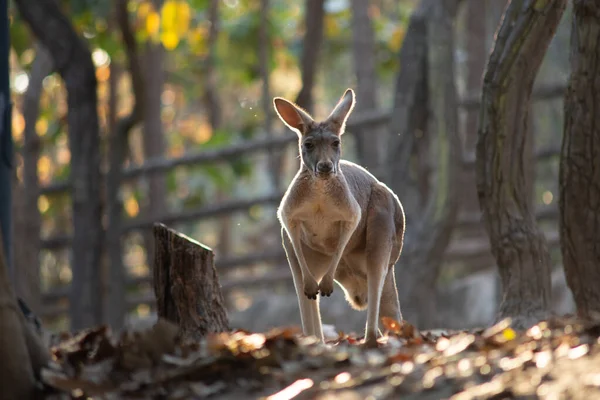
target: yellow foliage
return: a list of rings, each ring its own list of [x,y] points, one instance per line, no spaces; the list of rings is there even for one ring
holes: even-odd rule
[[[178,6],[176,1],[172,0],[165,1],[161,10],[161,28],[163,32],[175,31],[177,28],[177,16]]]
[[[47,196],[43,195],[41,195],[38,199],[38,210],[43,214],[48,211],[50,205]]]
[[[42,117],[38,119],[38,120],[35,127],[36,131],[39,136],[43,136],[47,133],[49,124],[47,119],[43,117]]]
[[[146,19],[149,14],[153,11],[153,7],[151,3],[149,2],[142,2],[137,8],[137,17],[140,19]]]
[[[44,183],[48,183],[51,177],[52,161],[47,155],[44,155],[39,158],[37,165],[40,182]]]
[[[212,138],[213,134],[212,128],[210,124],[206,122],[202,122],[195,131],[193,136],[195,141],[200,144],[203,144],[207,142]]]
[[[110,68],[106,65],[100,67],[96,69],[96,76],[98,81],[101,82],[107,82],[110,76]]]
[[[400,48],[403,42],[405,35],[405,28],[402,26],[398,26],[394,31],[390,39],[389,46],[390,44],[390,49],[394,51],[398,51]]]
[[[158,13],[154,11],[152,11],[147,15],[145,24],[146,28],[146,32],[150,37],[154,37],[158,34],[160,26],[160,17]]]
[[[23,115],[15,109],[13,109],[12,124],[12,131],[14,140],[18,142],[22,140],[25,127],[25,121]]]
[[[135,197],[131,196],[126,200],[125,205],[125,210],[128,216],[132,217],[136,217],[139,213],[139,205]]]
[[[179,38],[176,32],[172,31],[167,31],[162,33],[161,32],[160,38],[163,45],[167,50],[172,50],[176,48],[179,43]]]
[[[172,50],[176,48],[180,41],[180,38],[188,32],[191,14],[190,7],[186,1],[176,0],[167,0],[163,5],[161,12],[161,41],[164,47],[168,50]]]
[[[516,337],[516,332],[511,328],[506,328],[502,333],[503,338],[507,341],[510,341],[515,339]]]
[[[177,22],[176,27],[178,35],[181,36],[185,35],[189,31],[190,15],[190,7],[188,3],[184,1],[178,1],[177,8]]]
[[[191,50],[195,55],[202,56],[206,55],[208,51],[206,37],[207,39],[207,29],[204,27],[198,27],[188,32],[188,40]]]

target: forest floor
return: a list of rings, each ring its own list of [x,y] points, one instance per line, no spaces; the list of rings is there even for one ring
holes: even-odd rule
[[[357,338],[343,334],[326,345],[301,336],[296,328],[282,328],[265,333],[235,332],[211,335],[199,342],[179,342],[175,326],[161,320],[149,331],[125,333],[116,339],[104,328],[87,330],[74,337],[64,337],[52,348],[53,364],[42,372],[48,398],[154,398],[183,399],[198,398],[231,399],[395,399],[600,399],[600,324],[585,323],[571,318],[554,318],[522,332],[514,331],[507,320],[484,330],[418,332],[411,324],[385,320],[386,331],[378,349],[364,349]]]

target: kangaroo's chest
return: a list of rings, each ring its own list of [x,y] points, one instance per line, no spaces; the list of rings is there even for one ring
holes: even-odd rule
[[[315,199],[310,203],[303,206],[304,210],[300,219],[301,232],[302,236],[301,239],[306,245],[315,250],[327,254],[333,254],[338,245],[340,236],[340,231],[342,228],[343,218],[336,209],[336,205],[329,199],[325,197]]]

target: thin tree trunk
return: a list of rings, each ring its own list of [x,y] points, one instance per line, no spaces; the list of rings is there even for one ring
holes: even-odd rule
[[[460,171],[460,149],[461,143],[458,131],[457,98],[454,73],[454,30],[453,25],[460,0],[440,2],[435,1],[423,1],[420,11],[426,16],[424,25],[426,39],[425,48],[427,76],[420,79],[426,79],[428,106],[430,113],[427,128],[431,138],[431,158],[433,162],[433,185],[429,200],[421,210],[419,216],[413,216],[412,233],[407,228],[406,245],[401,257],[402,269],[398,284],[405,317],[422,328],[430,328],[436,325],[436,285],[443,259],[444,252],[449,243],[457,215]]]
[[[15,246],[14,257],[17,295],[23,299],[34,312],[39,313],[41,304],[39,267],[41,218],[38,209],[39,181],[37,171],[37,164],[39,157],[41,144],[35,128],[39,114],[40,98],[43,91],[42,85],[44,78],[54,71],[51,55],[43,46],[36,44],[36,56],[32,64],[29,84],[23,100],[23,115],[25,122],[24,134],[23,159],[23,184],[15,192],[15,198],[21,197],[20,201],[15,201],[14,206],[18,211],[16,212],[18,223],[15,224],[15,243],[27,243],[27,246]]]
[[[511,2],[507,8],[490,57],[484,79],[476,158],[478,196],[483,213],[484,222],[490,238],[492,252],[496,259],[503,286],[503,297],[498,317],[512,317],[514,326],[518,328],[525,327],[547,316],[550,304],[550,261],[547,244],[543,234],[537,227],[526,188],[526,167],[524,152],[529,120],[528,115],[532,89],[537,72],[565,8],[566,0],[559,0],[551,2]]]
[[[600,6],[596,0],[575,0],[571,36],[571,75],[564,104],[565,118],[560,167],[560,236],[563,261],[567,282],[573,294],[578,312],[582,317],[595,318],[600,317],[600,220],[600,168],[597,163],[600,158],[600,100],[597,96],[600,91]]]
[[[148,40],[146,47],[143,61],[145,96],[143,107],[143,150],[145,159],[162,156],[166,148],[161,115],[161,98],[165,79],[164,68],[164,50],[161,44],[155,44]],[[166,183],[164,174],[151,174],[148,179],[148,194],[147,202],[143,208],[144,213],[151,218],[158,216],[164,213],[166,209]],[[144,233],[144,239],[148,263],[151,263],[151,257],[153,253],[153,238],[151,229],[146,229]],[[158,12],[161,8],[164,0],[153,0],[154,7]]]
[[[205,90],[204,97],[209,117],[209,121],[213,130],[221,128],[222,117],[220,100],[218,94],[217,86],[216,63],[217,50],[216,47],[220,28],[219,7],[219,0],[210,0],[208,16],[210,23],[209,35],[207,44],[208,48],[208,53],[205,65]]]
[[[356,92],[357,100],[357,111],[372,111],[377,109],[377,78],[375,62],[376,58],[374,33],[369,12],[370,2],[362,0],[352,0],[352,34],[354,69],[357,81]],[[380,146],[383,135],[381,127],[369,127],[369,134],[356,136],[358,156],[362,166],[373,172],[380,170],[381,155]]]
[[[73,280],[71,286],[70,305],[72,330],[99,324],[102,318],[101,285],[100,275],[103,232],[101,220],[102,213],[99,133],[95,69],[86,43],[79,37],[67,18],[60,10],[56,2],[52,0],[17,0],[16,4],[20,13],[42,45],[51,53],[54,63],[65,83],[67,91],[69,145],[71,154],[71,169],[73,224],[72,259]]]
[[[323,41],[324,23],[324,0],[306,0],[305,5],[305,35],[303,41],[301,61],[302,88],[295,101],[299,106],[305,109],[309,112],[313,112],[313,100],[312,91],[314,86],[316,73],[320,50]]]
[[[466,91],[468,95],[481,91],[483,76],[488,49],[486,45],[486,2],[481,0],[469,0],[467,6],[467,32],[466,36],[467,58],[467,76],[466,81],[467,87]],[[464,133],[464,147],[467,152],[474,151],[477,138],[477,119],[478,117],[476,109],[467,110],[466,126]],[[470,208],[478,208],[476,193],[473,191],[472,196],[468,197],[473,200]]]
[[[275,132],[272,129],[272,111],[273,109],[270,91],[270,80],[269,57],[271,46],[271,40],[269,30],[269,11],[270,9],[269,0],[261,0],[260,15],[259,38],[259,67],[262,80],[262,84],[261,105],[264,116],[264,121],[263,128],[266,135],[274,136]],[[281,176],[282,156],[282,150],[276,150],[274,149],[269,151],[267,168],[271,183],[271,188],[275,193],[279,193],[279,189]]]
[[[109,171],[106,178],[107,192],[107,213],[108,217],[107,238],[107,246],[109,261],[109,290],[107,316],[107,321],[112,328],[117,330],[123,327],[126,314],[126,275],[123,263],[123,251],[121,243],[121,218],[123,207],[119,194],[123,164],[127,155],[129,133],[136,124],[141,121],[144,101],[144,85],[135,38],[131,29],[127,8],[127,0],[115,0],[115,16],[126,50],[129,73],[132,81],[134,103],[130,114],[114,122],[114,128],[109,139]],[[111,90],[116,90],[116,82],[112,83]],[[110,79],[119,79],[115,70],[115,77]]]
[[[396,84],[394,101],[389,128],[390,133],[385,161],[387,168],[387,174],[385,180],[400,197],[407,215],[413,215],[418,212],[420,203],[415,177],[411,166],[417,143],[426,131],[428,114],[427,105],[427,31],[426,22],[429,0],[422,0],[411,16],[407,31],[399,56],[400,61],[403,66],[399,72]],[[410,227],[412,218],[408,218],[407,223]],[[409,59],[411,62],[402,62]]]
[[[222,125],[222,108],[217,87],[218,82],[217,69],[217,41],[220,30],[219,0],[210,0],[208,12],[208,18],[210,22],[210,26],[207,44],[208,48],[208,53],[204,65],[204,75],[203,77],[205,86],[204,95],[204,103],[207,111],[209,122],[213,131],[221,129]],[[226,256],[231,253],[231,216],[227,215],[219,219],[219,236],[216,250],[216,254],[221,257]],[[227,196],[220,188],[216,194],[217,202],[224,201]]]

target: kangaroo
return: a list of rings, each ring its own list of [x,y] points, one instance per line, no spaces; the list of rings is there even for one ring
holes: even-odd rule
[[[277,114],[284,124],[298,135],[301,165],[283,197],[277,212],[281,227],[282,242],[291,270],[300,310],[303,332],[307,336],[312,335],[324,342],[318,295],[330,296],[334,289],[334,280],[343,289],[346,299],[354,309],[367,311],[364,347],[376,347],[380,315],[402,320],[395,278],[394,267],[402,251],[405,226],[404,210],[398,198],[388,187],[359,165],[341,159],[341,140],[347,120],[355,104],[354,90],[348,88],[326,120],[317,123],[304,109],[281,97],[275,97],[273,101]]]

